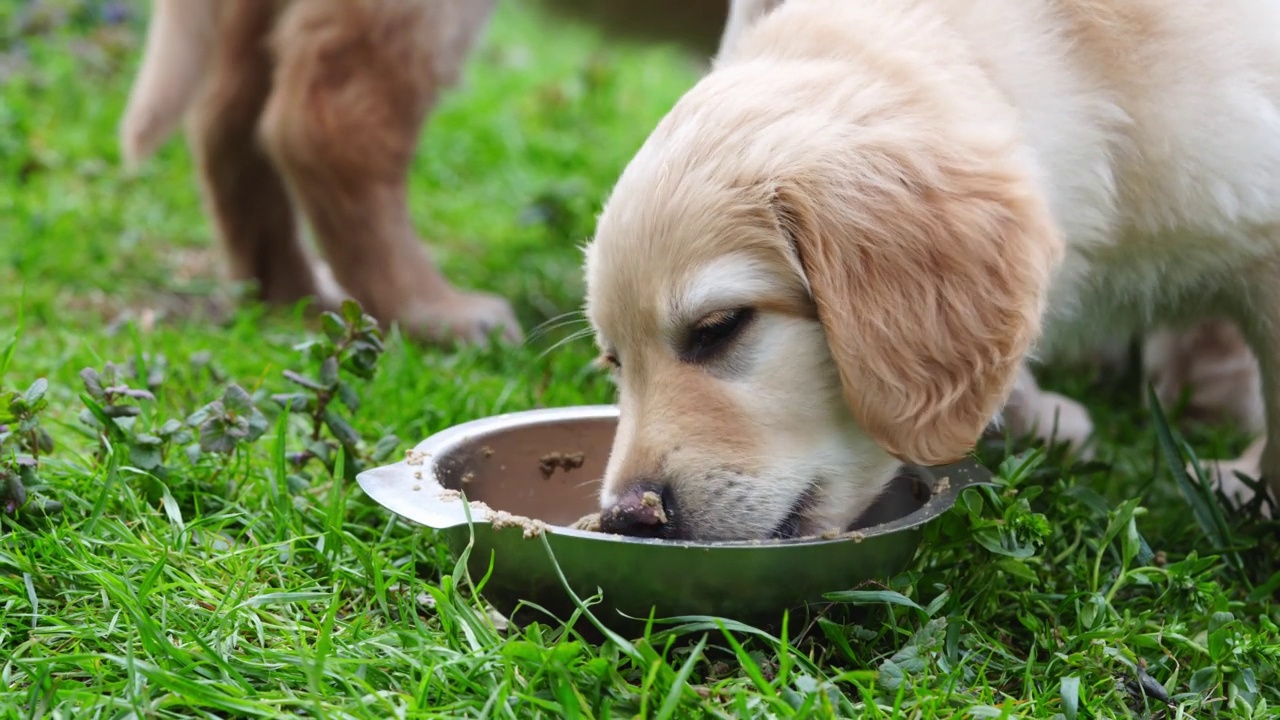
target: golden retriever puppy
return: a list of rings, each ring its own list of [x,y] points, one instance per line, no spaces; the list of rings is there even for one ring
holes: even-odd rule
[[[674,106],[621,174],[586,251],[587,313],[619,386],[621,420],[600,498],[613,531],[681,538],[738,539],[801,535],[848,527],[904,464],[941,464],[961,459],[1006,406],[1037,355],[1218,315],[1236,321],[1260,363],[1268,441],[1260,463],[1274,489],[1280,481],[1280,17],[1280,3],[1258,0],[790,0],[741,29],[707,75]]]

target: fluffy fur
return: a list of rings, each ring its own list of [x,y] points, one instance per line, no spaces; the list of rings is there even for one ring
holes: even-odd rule
[[[730,539],[824,531],[853,522],[903,463],[944,463],[961,458],[1006,405],[1036,405],[1012,417],[1041,418],[1043,397],[1027,367],[1036,357],[1139,333],[1221,317],[1233,320],[1258,359],[1268,441],[1252,449],[1274,489],[1280,481],[1280,41],[1280,3],[1260,0],[791,0],[728,33],[715,67],[664,118],[618,180],[586,256],[587,309],[606,360],[615,366],[623,420],[606,473],[602,504],[607,508],[638,486],[659,490],[668,506],[666,536]],[[714,353],[689,348],[715,338]]]

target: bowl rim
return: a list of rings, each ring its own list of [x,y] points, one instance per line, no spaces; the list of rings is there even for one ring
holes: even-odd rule
[[[620,414],[618,406],[601,404],[540,408],[503,413],[462,422],[439,431],[419,442],[397,462],[367,469],[357,474],[356,480],[366,494],[395,514],[439,531],[449,530],[460,526],[494,525],[487,517],[476,517],[463,492],[447,490],[438,479],[439,459],[456,447],[471,444],[476,437],[515,427],[571,421],[616,420]],[[931,489],[941,479],[948,479],[947,486],[931,495],[919,508],[899,518],[864,528],[835,535],[809,536],[797,538],[707,541],[634,537],[582,530],[538,521],[538,529],[548,534],[586,540],[706,550],[728,548],[770,549],[836,545],[916,529],[951,509],[964,489],[983,485],[995,486],[993,472],[971,455],[956,463],[938,466],[913,466],[916,470],[931,475]],[[419,489],[407,494],[402,487],[408,483],[405,476],[415,477]],[[410,463],[411,455],[419,456],[421,463]]]

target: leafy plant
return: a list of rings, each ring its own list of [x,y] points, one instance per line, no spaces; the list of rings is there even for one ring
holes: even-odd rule
[[[237,384],[231,384],[225,390],[222,398],[209,403],[187,418],[187,425],[199,429],[199,444],[188,451],[193,462],[199,458],[199,451],[227,455],[238,447],[255,441],[264,434],[268,426],[268,420],[255,405],[249,394]]]
[[[190,415],[185,422],[172,418],[160,422],[158,418],[151,418],[151,423],[142,423],[145,403],[154,403],[155,393],[164,381],[167,364],[163,356],[143,356],[142,363],[132,361],[124,365],[108,362],[102,372],[86,367],[80,374],[87,392],[81,397],[86,407],[80,416],[81,421],[98,432],[101,440],[99,451],[104,452],[108,440],[115,449],[126,448],[129,464],[165,482],[172,474],[171,458],[175,448],[182,447],[188,463],[196,464],[205,453],[229,456],[237,447],[257,440],[267,428],[267,421],[244,389],[234,383],[226,386],[222,398],[209,403]],[[193,429],[200,434],[197,442]],[[146,388],[134,387],[144,383]]]
[[[38,470],[41,455],[52,452],[54,446],[53,439],[40,423],[40,415],[47,407],[48,380],[40,377],[23,392],[10,392],[5,408],[0,414],[0,514],[15,515],[28,501],[28,488],[39,484]],[[57,511],[61,506],[55,502],[47,501],[42,506],[46,512]]]
[[[370,452],[365,452],[360,435],[340,409],[345,406],[347,413],[356,414],[362,405],[355,383],[371,381],[376,373],[378,361],[385,349],[376,320],[363,312],[356,302],[349,300],[342,305],[341,314],[326,311],[321,318],[323,336],[296,347],[314,365],[311,374],[290,370],[283,371],[283,376],[301,390],[273,395],[272,399],[288,412],[307,418],[311,427],[305,450],[290,456],[295,467],[302,468],[314,458],[333,473],[338,447],[345,453],[344,472],[352,477],[370,460],[382,460],[393,450],[398,440],[393,436],[383,437]]]
[[[87,396],[81,396],[87,409],[79,415],[82,422],[114,439],[124,439],[132,423],[124,419],[138,417],[142,412],[141,401],[155,401],[155,395],[149,390],[130,386],[127,368],[108,361],[101,372],[91,368],[84,368],[80,374]]]

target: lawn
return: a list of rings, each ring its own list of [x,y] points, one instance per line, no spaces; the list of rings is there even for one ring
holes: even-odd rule
[[[612,386],[589,365],[593,349],[572,324],[533,335],[525,347],[447,352],[407,344],[393,330],[376,342],[355,322],[322,324],[301,311],[257,308],[218,282],[219,256],[200,206],[187,147],[177,138],[133,177],[120,170],[114,133],[141,47],[142,18],[106,24],[101,17],[138,4],[9,1],[0,6],[0,390],[2,495],[23,477],[27,504],[0,515],[0,715],[17,718],[170,717],[1275,717],[1280,696],[1280,533],[1254,512],[1223,512],[1193,479],[1173,472],[1190,449],[1207,457],[1241,449],[1240,437],[1174,423],[1144,409],[1134,376],[1103,384],[1069,367],[1055,370],[1052,385],[1087,398],[1105,442],[1089,464],[1011,441],[981,449],[1002,485],[968,492],[959,508],[932,524],[913,563],[903,575],[841,594],[820,618],[773,630],[676,623],[620,644],[588,642],[582,616],[504,628],[487,614],[466,576],[431,533],[399,521],[361,495],[351,468],[399,455],[422,438],[455,423],[503,411],[611,400]],[[697,76],[698,66],[673,48],[626,44],[504,0],[461,85],[448,93],[428,128],[414,166],[412,214],[452,279],[513,298],[528,329],[579,308],[582,290],[579,249],[614,178],[662,113]],[[314,376],[335,346],[371,348],[341,365],[350,406],[332,403],[330,422],[283,412],[273,395],[309,392],[286,378],[285,371]]]

